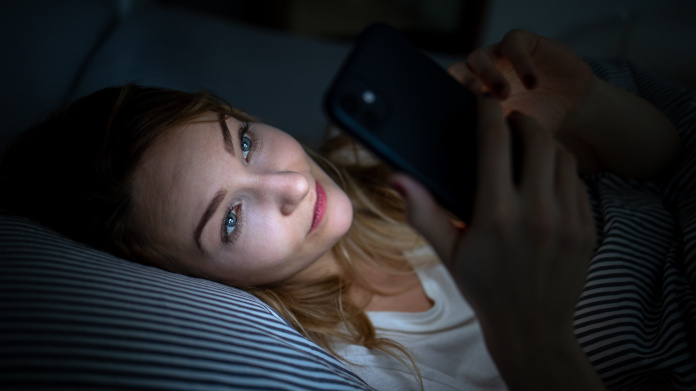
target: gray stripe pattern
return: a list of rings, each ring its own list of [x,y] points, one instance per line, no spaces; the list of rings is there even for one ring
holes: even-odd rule
[[[258,390],[364,390],[369,388],[338,361],[300,335],[271,309],[251,295],[233,288],[212,282],[171,273],[119,259],[75,243],[24,218],[0,216],[0,389],[120,389],[197,390],[239,389]]]

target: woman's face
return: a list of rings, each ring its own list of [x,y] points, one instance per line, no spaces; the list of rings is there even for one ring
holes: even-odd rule
[[[213,112],[191,123],[171,129],[156,142],[146,154],[134,175],[133,188],[137,219],[142,231],[154,245],[172,255],[187,267],[213,279],[232,284],[259,285],[277,282],[296,276],[333,271],[335,267],[330,249],[347,231],[352,221],[352,207],[347,196],[305,152],[297,141],[287,134],[270,126],[258,123],[247,124],[230,117],[222,124]]]

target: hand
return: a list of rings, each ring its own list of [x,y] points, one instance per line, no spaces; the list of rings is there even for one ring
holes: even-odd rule
[[[535,118],[545,130],[553,132],[558,131],[576,111],[582,100],[587,94],[592,84],[596,81],[591,70],[576,53],[562,43],[522,30],[513,30],[505,35],[501,42],[472,52],[465,62],[455,63],[448,69],[451,74],[475,93],[489,92],[501,100],[501,105],[506,114],[517,111]]]
[[[585,188],[577,175],[573,157],[555,142],[552,135],[543,129],[530,117],[515,113],[509,118],[519,132],[524,150],[520,182],[515,184],[512,177],[510,146],[510,131],[500,106],[495,99],[482,98],[479,103],[479,153],[476,196],[471,224],[465,230],[452,223],[450,215],[440,208],[425,188],[409,177],[399,173],[392,178],[392,184],[405,195],[409,222],[430,242],[459,285],[461,291],[478,316],[489,351],[509,386],[515,384],[525,388],[529,379],[551,379],[551,375],[534,371],[546,372],[553,365],[575,371],[573,376],[590,379],[592,386],[597,379],[574,338],[572,324],[574,309],[584,284],[588,265],[595,244],[593,224]],[[559,356],[572,357],[568,362],[557,361]],[[568,381],[560,375],[567,372],[560,370],[558,382]],[[529,360],[537,354],[543,356],[538,360]],[[561,346],[564,354],[557,353]]]
[[[673,124],[649,102],[597,78],[579,56],[562,43],[522,30],[514,30],[505,35],[501,42],[472,52],[466,62],[454,64],[448,69],[451,74],[475,93],[489,92],[499,99],[505,113],[520,112],[536,119],[542,128],[554,134],[561,144],[574,155],[580,172],[590,173],[608,170],[631,178],[650,179],[669,166],[680,154],[681,142]]]
[[[498,103],[490,98],[482,98],[479,104],[479,155],[475,204],[471,224],[463,230],[452,224],[450,216],[438,206],[426,189],[409,177],[398,173],[392,179],[393,183],[405,190],[409,222],[427,238],[459,284],[464,295],[483,320],[497,323],[514,320],[513,324],[534,326],[547,320],[555,326],[570,326],[575,305],[584,283],[588,264],[594,245],[594,229],[585,187],[576,174],[574,158],[531,118],[520,114],[511,114],[510,119],[519,131],[523,149],[521,180],[516,186],[512,178],[509,128]]]

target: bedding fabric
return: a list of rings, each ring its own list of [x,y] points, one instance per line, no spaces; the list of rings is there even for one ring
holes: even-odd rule
[[[362,390],[371,389],[335,359],[300,335],[272,310],[253,296],[233,288],[208,281],[184,276],[123,260],[78,244],[24,218],[0,215],[0,389],[15,390],[106,389],[211,390],[237,389],[256,390]]]
[[[679,162],[659,180],[648,182],[630,180],[608,173],[589,177],[587,181],[597,225],[599,246],[591,262],[587,283],[576,310],[575,331],[580,343],[608,388],[618,390],[696,390],[696,93],[669,81],[643,71],[626,61],[599,61],[588,59],[598,77],[643,97],[659,108],[677,126],[685,150]]]

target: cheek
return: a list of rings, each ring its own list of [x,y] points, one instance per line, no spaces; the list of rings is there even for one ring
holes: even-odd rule
[[[265,224],[256,224],[252,227],[246,226],[243,235],[245,240],[238,242],[226,268],[229,279],[242,284],[256,285],[273,283],[285,279],[311,262],[312,257],[306,250],[303,236],[300,231],[276,220],[267,220]]]
[[[285,260],[290,259],[292,254],[297,250],[301,243],[299,236],[296,229],[294,230],[287,226],[277,223],[271,223],[269,224],[258,224],[248,238],[247,244],[248,252],[254,255],[257,259],[265,264],[279,263]]]
[[[329,210],[327,222],[329,226],[328,228],[331,233],[336,236],[336,240],[346,234],[352,223],[353,217],[353,209],[350,200],[343,190],[336,186],[327,195],[332,201],[329,205]]]

